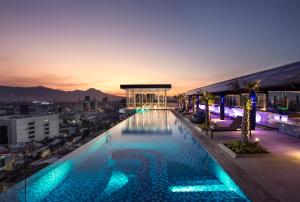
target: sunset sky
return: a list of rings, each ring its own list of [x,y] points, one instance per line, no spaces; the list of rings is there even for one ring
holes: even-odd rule
[[[187,1],[163,0],[157,1],[101,0],[51,0],[47,1],[39,0],[0,0],[0,85],[23,86],[32,86],[41,85],[53,88],[67,90],[96,88],[109,93],[118,94],[122,93],[118,86],[123,83],[129,84],[138,83],[171,83],[173,87],[171,94],[181,92],[215,82],[285,64],[300,60],[300,1],[266,0],[217,0],[203,0]]]

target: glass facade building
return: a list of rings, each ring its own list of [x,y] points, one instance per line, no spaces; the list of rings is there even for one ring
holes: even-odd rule
[[[171,88],[171,84],[133,84],[129,85],[121,85],[120,88],[125,90],[126,92],[126,104],[128,108],[137,108],[158,109],[166,109],[167,107],[167,93]]]

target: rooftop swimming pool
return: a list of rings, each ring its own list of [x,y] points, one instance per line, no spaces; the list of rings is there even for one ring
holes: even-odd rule
[[[36,173],[27,179],[26,195],[29,202],[43,201],[74,201],[78,202],[87,201],[249,201],[245,195],[216,161],[210,155],[193,137],[190,132],[172,112],[167,110],[152,110],[139,112],[78,149],[57,162]],[[0,201],[25,201],[25,195],[24,182],[21,182],[0,195]]]

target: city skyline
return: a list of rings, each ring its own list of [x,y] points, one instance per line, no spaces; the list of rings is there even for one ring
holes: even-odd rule
[[[0,44],[0,85],[21,86],[36,86],[41,85],[56,89],[69,90],[95,88],[111,94],[123,95],[123,91],[118,88],[121,83],[172,83],[171,95],[179,93],[201,86],[286,64],[299,60],[300,30],[300,15],[297,11],[300,5],[298,1],[263,1],[250,2],[242,1],[163,1],[92,1],[88,2],[78,1],[53,1],[49,2],[31,1],[13,1],[0,1]]]

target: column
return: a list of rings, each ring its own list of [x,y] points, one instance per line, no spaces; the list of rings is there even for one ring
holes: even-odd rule
[[[154,106],[154,94],[152,92],[150,95],[150,103],[152,109]]]
[[[196,103],[196,111],[200,110],[199,109],[200,101],[200,95],[197,95],[197,96],[196,100],[197,98]]]
[[[253,91],[251,92],[250,93],[250,97],[252,104],[252,108],[250,112],[250,124],[251,130],[255,130],[256,124],[256,105],[257,97],[255,92]]]
[[[300,102],[299,95],[297,95],[296,98],[296,110],[299,111],[300,109]]]
[[[126,90],[127,96],[127,104],[126,102],[127,107],[130,107],[130,89],[128,90]]]
[[[141,92],[139,92],[139,102],[138,106],[141,107]]]
[[[223,120],[225,119],[225,97],[227,96],[223,95],[220,95],[220,119]]]
[[[134,88],[133,90],[133,98],[134,96],[133,103],[133,107],[136,108],[136,96]]]
[[[269,93],[268,90],[265,94],[265,102],[264,100],[265,104],[264,102],[264,107],[266,110],[267,112],[268,110],[269,105],[268,107],[269,103],[268,105],[269,102]]]
[[[192,97],[190,94],[188,97],[188,111],[190,112],[192,108]]]
[[[128,108],[129,104],[129,90],[126,90],[126,105]]]
[[[277,110],[277,96],[275,95],[273,99],[273,106],[274,110]]]
[[[158,90],[157,96],[158,96],[157,106],[159,109],[160,105],[160,99],[159,92]]]
[[[167,108],[167,101],[166,90],[164,90],[164,107]]]

